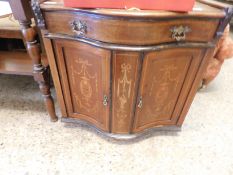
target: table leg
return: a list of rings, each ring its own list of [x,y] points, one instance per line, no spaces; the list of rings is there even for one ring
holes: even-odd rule
[[[53,98],[52,98],[50,90],[49,73],[49,68],[42,65],[41,59],[41,55],[40,46],[37,40],[36,39],[37,34],[36,29],[31,26],[31,21],[25,20],[19,20],[19,21],[21,28],[22,33],[26,44],[27,51],[31,58],[33,63],[33,73],[35,81],[39,84],[39,87],[44,99],[45,104],[48,112],[52,121],[54,122],[58,120],[58,117],[56,116]]]

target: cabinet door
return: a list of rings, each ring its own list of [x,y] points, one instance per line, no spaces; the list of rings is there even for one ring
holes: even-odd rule
[[[202,57],[204,53],[202,49],[198,49],[176,48],[167,50],[152,52],[145,55],[143,63],[143,67],[141,77],[138,97],[134,125],[134,132],[140,131],[154,126],[165,125],[175,125],[179,116],[188,93],[194,79],[200,63]]]
[[[93,47],[89,45],[75,41],[70,41],[58,40],[54,42],[55,47],[59,73],[61,80],[68,116],[71,117],[85,120],[95,125],[103,130],[108,131],[109,129],[109,110],[110,76],[110,51],[98,48]]]

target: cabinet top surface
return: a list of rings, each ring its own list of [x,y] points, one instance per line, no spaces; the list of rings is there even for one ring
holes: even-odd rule
[[[57,10],[72,11],[90,13],[95,14],[99,14],[113,16],[137,17],[155,17],[153,18],[160,17],[178,17],[186,16],[207,17],[213,17],[220,18],[225,16],[224,8],[228,6],[211,0],[199,0],[199,2],[196,2],[194,7],[192,11],[185,13],[172,12],[168,11],[148,10],[135,10],[115,9],[81,9],[75,8],[65,7],[63,3],[63,0],[45,0],[40,6],[42,10]]]

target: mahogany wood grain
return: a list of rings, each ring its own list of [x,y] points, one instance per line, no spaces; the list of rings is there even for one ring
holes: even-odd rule
[[[62,85],[65,96],[65,103],[66,101],[68,115],[77,118],[84,119],[99,126],[102,130],[108,131],[109,127],[110,99],[110,61],[111,55],[109,51],[92,47],[88,45],[76,42],[59,40],[54,42],[55,47],[57,55],[58,69],[60,72]],[[105,95],[107,97],[105,106],[104,99]]]
[[[5,30],[0,29],[0,38],[5,38],[18,39],[22,39],[23,37],[20,29],[18,30],[4,29]]]
[[[29,75],[32,75],[32,61],[28,54],[25,52],[14,52],[4,51],[0,51],[0,73],[11,74]]]
[[[212,58],[214,50],[215,49],[208,49],[204,55],[204,56],[201,63],[199,67],[199,69],[196,75],[188,95],[186,100],[183,106],[183,108],[180,114],[180,116],[177,122],[177,126],[182,126],[183,123],[188,112],[189,108],[190,108],[196,93],[200,85],[203,73],[208,65],[209,58]]]
[[[112,122],[112,133],[130,133],[132,125],[132,121],[134,117],[134,110],[135,102],[137,95],[137,91],[139,75],[141,67],[141,54],[138,52],[127,52],[117,51],[113,53],[112,74],[113,79],[112,82],[112,119],[111,124]]]
[[[189,87],[195,77],[193,73],[191,78],[189,72],[192,72],[199,64],[201,60],[200,53],[202,49],[193,49],[185,48],[181,49],[177,48],[176,49],[172,49],[154,52],[151,52],[145,55],[141,76],[140,85],[140,89],[138,93],[138,98],[136,108],[135,120],[134,127],[134,133],[151,127],[157,125],[175,125],[178,117],[177,113],[174,113],[175,110],[181,111],[182,107],[179,101],[183,101],[182,94],[187,94],[184,89],[185,87]]]
[[[32,60],[31,59],[27,52],[21,51],[10,51],[12,52],[6,51],[0,51],[0,73],[9,74],[25,75],[29,75],[32,76],[33,74]],[[42,58],[42,63],[46,68],[48,65],[47,58],[43,57]]]
[[[34,79],[39,85],[40,90],[43,96],[45,105],[48,112],[50,116],[50,120],[54,122],[58,120],[58,117],[56,116],[53,98],[52,99],[50,88],[49,75],[49,68],[43,66],[41,56],[41,52],[39,44],[37,40],[36,41],[36,36],[37,34],[35,29],[31,25],[31,21],[29,20],[19,20],[19,21],[21,28],[22,33],[26,44],[26,48],[28,53],[32,60],[33,66],[33,73]]]
[[[71,23],[74,21],[81,21],[86,24],[87,30],[83,36],[88,38],[100,41],[121,44],[146,45],[171,42],[175,42],[176,40],[172,38],[171,29],[176,26],[187,26],[191,31],[186,34],[186,42],[208,42],[213,38],[218,25],[219,21],[218,19],[202,19],[198,18],[194,19],[186,18],[181,19],[149,20],[130,19],[130,20],[118,18],[113,18],[91,15],[82,13],[76,14],[64,12],[45,12],[44,14],[47,28],[50,33],[57,33],[75,36],[76,35],[72,28]],[[56,21],[56,18],[59,18],[59,22]]]
[[[45,47],[47,51],[46,52],[48,59],[48,60],[50,67],[52,67],[51,71],[55,88],[57,96],[58,101],[60,106],[62,115],[63,117],[67,117],[68,115],[66,109],[64,100],[63,95],[60,79],[58,75],[58,70],[57,65],[55,61],[55,54],[53,48],[52,41],[48,39],[43,37],[42,40],[43,38],[44,47]],[[46,33],[48,32],[45,30],[41,30],[43,36],[45,32]]]

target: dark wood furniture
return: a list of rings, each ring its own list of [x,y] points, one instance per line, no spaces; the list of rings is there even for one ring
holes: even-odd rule
[[[29,75],[34,76],[35,81],[39,83],[40,90],[44,98],[45,104],[51,119],[51,121],[57,121],[57,117],[55,113],[54,104],[50,91],[49,76],[50,78],[49,68],[46,56],[41,55],[40,45],[38,42],[38,34],[35,25],[32,26],[32,17],[33,17],[29,1],[27,0],[9,0],[12,11],[14,18],[10,16],[6,16],[4,19],[0,19],[0,22],[3,22],[3,25],[0,25],[0,39],[16,39],[23,40],[27,49],[23,49],[17,50],[18,49],[0,51],[0,73],[12,74]]]
[[[166,126],[173,126],[179,128],[183,122],[194,97],[202,77],[203,72],[211,55],[216,42],[220,37],[232,14],[232,9],[224,5],[210,1],[203,0],[197,2],[193,11],[188,13],[179,13],[159,11],[133,11],[104,9],[84,10],[64,7],[61,1],[46,1],[40,5],[35,1],[31,2],[43,35],[45,45],[62,113],[63,121],[85,121],[99,129],[110,136],[117,138],[125,138],[134,137],[143,131],[156,127],[163,129]]]

